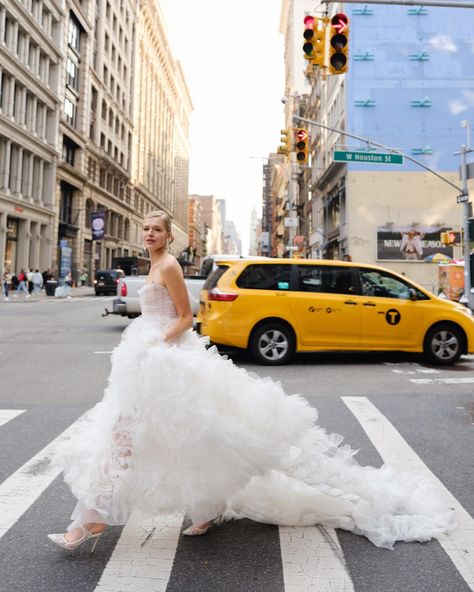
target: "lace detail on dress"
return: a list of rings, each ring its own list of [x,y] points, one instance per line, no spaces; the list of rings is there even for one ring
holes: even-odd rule
[[[144,318],[148,318],[168,323],[173,321],[178,317],[177,312],[173,302],[165,286],[156,282],[147,283],[138,291],[142,314]]]

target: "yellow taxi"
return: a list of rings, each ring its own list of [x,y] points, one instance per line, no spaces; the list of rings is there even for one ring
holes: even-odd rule
[[[457,303],[441,299],[408,279],[392,271],[378,266],[331,260],[285,259],[260,258],[231,261],[219,261],[217,269],[209,276],[201,292],[197,323],[198,331],[217,345],[248,349],[257,363],[275,365],[287,363],[295,352],[330,350],[364,350],[420,352],[431,362],[447,365],[456,362],[462,354],[474,352],[474,321],[470,310]]]

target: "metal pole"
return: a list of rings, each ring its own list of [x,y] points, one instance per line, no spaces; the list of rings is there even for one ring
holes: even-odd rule
[[[398,149],[384,145],[366,138],[349,133],[339,129],[324,125],[318,122],[297,116],[294,116],[293,119],[317,126],[340,134],[349,137],[365,142],[369,146],[386,149],[396,154],[403,155],[406,159],[411,161],[433,174],[454,188],[458,191],[463,192],[463,190],[459,187],[435,171],[428,167],[423,163],[411,157]]]
[[[448,1],[443,0],[439,2],[428,0],[344,0],[344,3],[375,4],[398,5],[405,5],[417,7],[420,6],[448,7],[469,8],[474,8],[474,3],[468,3]],[[341,2],[339,0],[320,0],[324,3],[328,4]]]
[[[471,291],[470,251],[469,228],[470,204],[468,200],[463,203],[463,230],[464,238],[463,242],[464,258],[464,292],[468,302],[468,306],[470,309],[474,309],[474,296]],[[471,151],[464,144],[461,148],[461,171],[462,195],[468,196],[467,173],[467,153]]]

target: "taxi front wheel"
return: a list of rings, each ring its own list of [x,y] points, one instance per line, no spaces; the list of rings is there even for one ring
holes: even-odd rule
[[[291,328],[284,324],[276,321],[269,321],[256,328],[251,335],[249,347],[251,353],[256,362],[265,365],[277,365],[287,363],[293,355],[295,350],[295,339],[294,334]]]
[[[425,338],[424,347],[424,354],[428,360],[437,364],[449,365],[455,363],[459,358],[463,352],[464,339],[460,330],[454,326],[447,324],[439,324],[429,330]]]

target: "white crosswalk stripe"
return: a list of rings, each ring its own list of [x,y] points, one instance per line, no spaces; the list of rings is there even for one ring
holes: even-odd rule
[[[424,475],[429,479],[436,482],[448,501],[450,507],[455,508],[458,524],[458,528],[453,532],[445,535],[440,539],[440,543],[468,585],[474,590],[474,520],[457,500],[436,477],[410,447],[394,427],[366,397],[342,397],[343,401],[357,419],[373,444],[386,463],[401,471],[412,471]]]
[[[421,366],[417,363],[411,363],[407,362],[401,363],[395,363],[385,362],[384,365],[390,367],[392,373],[404,376],[411,377],[407,380],[414,384],[421,385],[446,384],[470,384],[474,383],[474,376],[462,376],[448,377],[434,376],[429,378],[425,375],[438,375],[442,373],[441,369],[431,368],[426,368]],[[415,377],[422,375],[422,378]]]
[[[5,424],[11,420],[25,412],[25,410],[2,409],[0,409],[0,410],[0,426],[4,425]]]
[[[165,592],[173,569],[184,515],[177,514],[144,521],[133,514],[123,531],[110,557],[93,592]],[[366,397],[341,397],[343,402],[355,417],[385,462],[402,471],[413,470],[437,482],[457,514],[458,526],[457,530],[440,538],[440,544],[469,587],[474,591],[474,521],[464,508],[427,467],[384,415]],[[279,533],[284,586],[284,592],[355,592],[335,530],[314,525],[314,527],[279,527]],[[59,470],[51,466],[50,460],[59,442],[68,435],[77,422],[71,426],[27,462],[0,485],[0,539],[8,532],[58,475]],[[0,427],[23,414],[26,410],[0,409]]]
[[[140,522],[132,515],[119,540],[94,592],[165,592],[171,573],[184,516],[180,514],[168,516],[162,516],[148,522]]]
[[[344,557],[334,529],[314,526],[310,527],[279,527],[285,592],[355,592],[346,567]]]
[[[59,442],[66,437],[73,428],[74,424],[65,431],[15,472],[0,485],[0,540],[58,475],[60,471],[52,466],[50,461]]]

